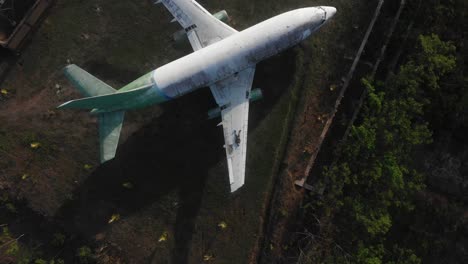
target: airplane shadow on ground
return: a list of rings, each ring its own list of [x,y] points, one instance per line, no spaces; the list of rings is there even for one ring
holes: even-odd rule
[[[171,263],[187,263],[190,250],[190,245],[195,226],[195,221],[200,208],[209,169],[225,158],[222,130],[216,126],[220,119],[206,120],[207,109],[216,106],[208,88],[196,92],[163,105],[164,111],[162,115],[129,137],[127,141],[120,146],[116,158],[98,167],[74,193],[74,199],[63,206],[58,214],[69,232],[92,238],[108,225],[109,216],[117,211],[124,218],[149,206],[175,190],[179,193],[179,204],[174,228],[175,232],[175,245],[171,258]],[[286,90],[294,76],[295,55],[293,51],[289,51],[264,62],[258,66],[254,87],[261,87],[264,91],[264,100],[253,104],[250,119],[250,132],[254,129],[259,120],[267,114]],[[134,187],[130,191],[122,187],[123,182],[131,182]],[[226,171],[226,185],[228,175]]]

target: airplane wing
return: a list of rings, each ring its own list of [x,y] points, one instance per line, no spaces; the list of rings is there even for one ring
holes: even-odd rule
[[[244,185],[245,175],[247,146],[248,118],[250,93],[255,71],[255,68],[249,68],[215,84],[210,87],[212,93],[221,110],[221,114],[222,120],[221,124],[223,128],[230,183],[231,192],[235,191],[239,188]]]
[[[184,28],[192,47],[195,51],[200,49],[225,38],[237,32],[237,31],[216,18],[194,0],[160,0],[155,3],[162,3],[170,12],[174,16],[174,20],[178,21],[180,25]]]

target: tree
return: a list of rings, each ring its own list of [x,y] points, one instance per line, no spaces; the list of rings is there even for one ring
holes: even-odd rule
[[[310,207],[320,210],[329,207],[333,208],[332,221],[341,234],[335,237],[339,244],[345,247],[345,251],[353,253],[353,263],[420,263],[420,259],[409,249],[400,248],[397,241],[388,241],[387,238],[393,224],[393,215],[397,212],[408,212],[414,208],[413,199],[416,193],[424,188],[424,177],[413,168],[412,158],[415,147],[430,143],[433,138],[428,123],[424,118],[425,110],[432,102],[434,93],[440,91],[440,79],[455,69],[455,48],[452,43],[443,41],[436,35],[421,35],[418,40],[418,48],[405,64],[400,67],[400,71],[383,83],[367,79],[361,81],[369,93],[356,124],[352,127],[350,137],[336,155],[336,163],[324,171],[322,184],[327,186],[323,201]],[[335,258],[334,262],[341,262]]]

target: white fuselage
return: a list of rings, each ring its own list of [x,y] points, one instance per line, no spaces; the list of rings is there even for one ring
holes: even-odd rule
[[[253,67],[258,63],[286,49],[296,45],[309,36],[322,25],[327,19],[326,11],[321,6],[294,10],[274,17],[240,32],[234,34],[222,40],[158,68],[151,73],[152,88],[144,97],[145,105],[161,102],[161,93],[167,100],[179,97],[200,88],[209,86],[249,67]],[[130,103],[126,108],[133,108]],[[142,106],[141,100],[137,106]]]

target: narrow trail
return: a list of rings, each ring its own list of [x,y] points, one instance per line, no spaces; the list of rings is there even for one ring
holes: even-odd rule
[[[304,178],[295,182],[299,186],[307,188],[309,187],[306,183],[310,174],[311,170],[314,165],[317,156],[320,151],[323,142],[334,120],[336,114],[349,85],[354,75],[354,73],[359,62],[370,35],[380,14],[383,5],[386,0],[380,0],[377,6],[372,19],[368,28],[358,51],[356,55],[352,65],[344,81],[344,83],[336,101],[334,106],[333,111],[326,122],[321,134],[317,145],[309,161],[304,173]]]

